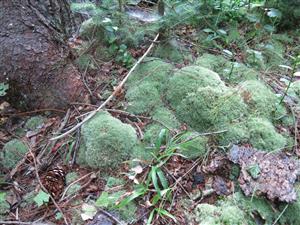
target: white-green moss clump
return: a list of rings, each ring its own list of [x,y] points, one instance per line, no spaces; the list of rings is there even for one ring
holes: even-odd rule
[[[267,87],[261,82],[259,81],[252,80],[250,81],[246,81],[242,83],[237,87],[240,94],[243,98],[245,103],[249,106],[249,108],[251,111],[252,115],[260,116],[265,117],[271,117],[274,112],[275,112],[277,103],[278,103],[278,99],[276,95]]]
[[[196,222],[200,225],[206,224],[209,225],[243,225],[245,222],[244,212],[238,207],[232,204],[230,204],[226,202],[222,202],[222,203],[216,206],[204,203],[197,206],[195,210],[196,218]]]
[[[240,96],[230,90],[226,91],[223,91],[218,88],[207,87],[203,88],[200,88],[195,92],[188,94],[184,100],[177,106],[176,111],[178,116],[181,120],[189,125],[194,129],[200,132],[205,131],[209,129],[217,129],[221,128],[225,125],[234,121],[238,121],[246,116],[248,113],[247,105],[245,104]]]
[[[28,147],[21,141],[17,139],[12,139],[12,140],[8,142],[4,145],[3,150],[1,153],[1,162],[0,162],[4,168],[10,169],[14,168],[17,164],[24,156],[27,152],[28,151]]]
[[[275,128],[271,122],[265,119],[261,118],[252,118],[247,122],[247,126],[250,134],[250,144],[255,148],[262,150],[270,151],[279,150],[283,149],[286,146],[287,142],[286,138],[280,134],[276,132]]]
[[[238,144],[249,143],[255,148],[266,151],[270,151],[279,150],[285,148],[288,142],[286,137],[278,133],[272,123],[268,120],[260,117],[256,118],[246,118],[244,122],[233,124],[229,124],[226,128],[227,132],[218,135],[218,140],[220,145],[225,146],[232,144]]]
[[[129,158],[131,154],[133,148],[137,142],[137,138],[135,130],[129,125],[123,123],[119,120],[113,117],[109,114],[105,112],[99,112],[89,121],[83,125],[81,130],[82,138],[83,143],[82,143],[79,154],[79,163],[85,164],[93,168],[114,168],[121,164],[125,160]]]
[[[210,54],[205,53],[196,60],[195,64],[209,69],[218,73],[223,80],[231,84],[235,84],[241,82],[241,81],[252,80],[257,79],[258,75],[258,73],[252,69],[249,68],[243,64],[235,62],[231,62],[220,55],[216,55]]]
[[[128,102],[127,111],[132,113],[139,114],[145,113],[147,114],[151,112],[162,105],[163,104],[161,100],[160,93],[156,87],[156,82],[144,82],[139,85],[129,88],[126,94],[126,98]]]
[[[206,87],[208,86],[213,87],[217,87],[221,90],[226,88],[224,82],[220,78],[218,74],[206,68],[198,66],[187,66],[174,73],[173,77],[169,81],[166,85],[166,98],[174,109],[188,94],[196,91],[200,87]]]
[[[44,121],[44,118],[40,116],[36,116],[32,117],[26,121],[25,126],[25,127],[27,130],[31,130],[33,131],[41,127]]]
[[[154,86],[160,91],[163,85],[169,78],[174,67],[170,64],[165,62],[160,59],[150,57],[152,58],[146,58],[137,68],[128,79],[126,86],[129,87],[135,86],[141,84],[145,82],[154,82],[155,84]]]

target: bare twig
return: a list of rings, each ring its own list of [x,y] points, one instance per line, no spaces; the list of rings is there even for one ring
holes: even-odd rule
[[[93,174],[95,172],[91,172],[87,174],[74,181],[67,186],[67,189],[66,187],[62,195],[62,196],[59,201],[60,203],[63,199],[64,201],[64,198],[66,194],[70,187],[74,185],[76,183],[80,181]]]
[[[129,77],[136,68],[143,60],[149,53],[154,46],[154,42],[155,42],[158,40],[159,34],[157,34],[153,41],[147,50],[144,54],[135,64],[131,69],[126,76],[121,82],[110,96],[95,110],[90,112],[90,113],[88,116],[75,126],[66,132],[58,136],[52,138],[49,140],[55,140],[60,139],[70,134],[80,127],[94,116],[96,116],[94,115],[105,107],[113,98],[122,88]]]
[[[17,224],[24,225],[32,225],[32,222],[28,222],[14,221],[0,221],[0,224],[14,224],[19,225]]]

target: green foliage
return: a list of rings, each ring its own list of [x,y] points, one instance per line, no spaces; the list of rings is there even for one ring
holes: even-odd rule
[[[17,164],[24,156],[27,153],[28,149],[26,145],[21,141],[17,139],[12,139],[12,140],[8,142],[4,145],[3,150],[1,157],[1,162],[2,166],[8,169],[10,169],[14,168]]]
[[[83,125],[81,130],[82,138],[83,143],[82,143],[79,154],[79,162],[87,165],[93,168],[115,168],[122,163],[122,161],[130,157],[133,148],[137,142],[137,139],[135,131],[130,125],[124,124],[119,120],[113,117],[109,114],[104,112],[99,112],[89,121]]]
[[[40,116],[36,116],[32,117],[26,121],[25,127],[27,130],[31,130],[34,131],[38,129],[43,123],[44,122],[44,118]]]
[[[8,88],[9,90],[9,85],[5,83],[1,82],[0,85],[0,97],[5,96],[7,93]]]
[[[6,197],[7,193],[5,192],[0,192],[0,219],[1,219],[9,212],[10,208],[10,204],[6,201]]]
[[[200,87],[205,87],[209,86],[213,87],[217,87],[220,89],[225,89],[225,85],[221,80],[218,74],[206,68],[198,66],[187,66],[174,73],[173,77],[171,77],[169,81],[166,85],[166,97],[172,107],[176,108],[176,107],[188,94],[196,91]]]
[[[298,81],[293,81],[295,82],[291,83],[290,88],[289,87],[287,94],[288,92],[288,95],[294,98],[299,102],[300,102],[300,80],[296,80]]]
[[[192,56],[189,49],[185,48],[182,44],[178,43],[176,40],[172,40],[163,43],[157,46],[156,50],[154,52],[154,56],[157,57],[170,61],[174,63],[182,63],[186,61],[192,61]]]
[[[95,206],[99,207],[103,207],[111,211],[113,211],[117,212],[123,220],[127,221],[131,221],[134,217],[135,219],[135,213],[137,209],[136,205],[132,202],[130,202],[122,207],[118,207],[118,208],[115,207],[118,200],[120,200],[121,196],[124,195],[125,191],[119,191],[111,193],[106,192],[102,192],[98,199],[96,200],[95,205]]]
[[[203,136],[198,136],[200,135],[196,132],[185,132],[187,133],[183,133],[178,139],[180,140],[176,140],[180,143],[178,146],[177,152],[189,159],[195,159],[201,157],[203,157],[207,154],[207,150],[208,138]]]
[[[145,113],[149,113],[151,112],[162,105],[162,102],[160,96],[159,90],[155,87],[158,85],[154,82],[144,82],[140,84],[141,85],[131,87],[127,92],[126,94],[126,98],[128,101],[127,111],[138,114]]]
[[[114,177],[109,177],[107,180],[106,184],[106,188],[112,188],[117,186],[124,185],[125,183],[123,179]]]
[[[50,199],[50,195],[49,194],[44,192],[45,191],[40,190],[38,194],[33,198],[35,199],[33,199],[38,206],[39,207],[46,203],[48,203]]]

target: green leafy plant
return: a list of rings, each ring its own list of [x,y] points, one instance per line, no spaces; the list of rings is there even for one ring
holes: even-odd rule
[[[5,83],[1,82],[0,85],[0,97],[3,96],[5,96],[7,93],[8,88],[9,90],[9,85]]]
[[[37,202],[38,207],[42,206],[43,204],[48,203],[50,199],[50,195],[47,193],[41,190],[40,190],[38,194],[35,196],[33,200],[35,201],[36,204]]]
[[[172,194],[176,187],[177,183],[170,184],[165,174],[164,166],[172,156],[176,154],[181,155],[176,151],[179,150],[193,148],[196,143],[192,141],[200,135],[187,136],[185,132],[176,135],[172,137],[167,129],[162,129],[159,134],[156,140],[153,148],[155,153],[157,154],[153,154],[154,158],[153,162],[149,165],[149,169],[146,176],[147,177],[145,181],[135,186],[135,187],[131,194],[122,200],[116,207],[121,208],[125,206],[136,199],[147,195],[151,195],[150,202],[150,206],[152,209],[147,220],[147,224],[151,224],[155,216],[162,217],[167,217],[171,219],[176,223],[176,218],[167,210],[165,208],[167,202],[171,202],[172,198]],[[99,199],[99,202],[105,203],[105,195],[103,198]]]

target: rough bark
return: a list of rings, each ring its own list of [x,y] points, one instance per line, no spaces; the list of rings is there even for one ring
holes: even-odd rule
[[[14,106],[25,109],[49,108],[64,108],[71,102],[77,101],[82,98],[84,91],[84,86],[80,78],[79,71],[73,66],[71,58],[72,54],[67,44],[68,38],[73,30],[73,22],[68,2],[67,0],[0,0],[0,82],[4,82],[9,83],[9,90],[7,96],[9,102]]]

